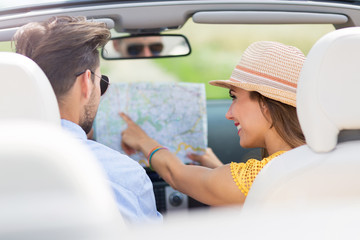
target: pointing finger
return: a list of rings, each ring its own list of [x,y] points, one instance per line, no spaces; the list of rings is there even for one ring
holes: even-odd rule
[[[133,122],[129,116],[122,112],[120,112],[119,115],[124,121],[128,124]]]

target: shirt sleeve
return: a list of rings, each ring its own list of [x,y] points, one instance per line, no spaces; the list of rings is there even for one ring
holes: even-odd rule
[[[231,162],[230,167],[232,176],[236,184],[241,191],[246,197],[256,177],[262,168],[264,167],[265,163],[262,162],[255,159],[250,159],[245,163],[241,163]]]

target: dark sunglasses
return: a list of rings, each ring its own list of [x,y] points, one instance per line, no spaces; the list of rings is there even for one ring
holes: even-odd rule
[[[109,85],[110,85],[109,78],[105,75],[103,75],[99,76],[92,71],[90,70],[91,73],[100,78],[101,81],[100,82],[101,95],[103,95],[106,91],[107,90]],[[85,73],[86,71],[86,70],[77,74],[74,75],[77,77]]]
[[[132,56],[136,56],[142,53],[145,47],[148,47],[153,55],[159,55],[163,49],[163,44],[161,43],[152,43],[148,45],[140,44],[130,44],[127,46],[127,50],[128,54]]]

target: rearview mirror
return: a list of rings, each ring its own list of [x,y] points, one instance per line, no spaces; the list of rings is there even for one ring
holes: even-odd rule
[[[184,36],[180,35],[143,35],[141,36],[132,36],[113,38],[106,44],[102,50],[102,57],[107,60],[132,59],[157,58],[169,57],[184,56],[191,54],[191,49],[188,40]]]

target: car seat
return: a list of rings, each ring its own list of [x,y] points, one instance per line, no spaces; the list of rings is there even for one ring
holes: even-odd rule
[[[60,125],[60,115],[56,98],[50,83],[44,73],[36,63],[30,59],[22,55],[10,52],[0,52],[0,69],[1,77],[0,100],[0,119],[34,119],[49,122]]]
[[[112,192],[101,167],[88,149],[62,129],[53,124],[37,121],[23,121],[19,120],[10,122],[1,120],[0,127],[0,239],[121,239],[120,234],[124,224],[115,202]]]
[[[300,124],[306,139],[307,144],[287,152],[270,162],[259,174],[254,182],[244,205],[243,211],[253,208],[268,210],[277,206],[289,209],[305,209],[311,205],[313,209],[317,207],[331,206],[335,209],[348,204],[360,204],[360,156],[358,152],[360,148],[359,134],[360,124],[360,109],[357,105],[360,101],[360,96],[358,92],[360,88],[359,78],[360,74],[359,62],[360,50],[360,27],[354,27],[334,31],[321,38],[311,49],[303,67],[298,85],[297,96],[297,110]]]
[[[1,52],[0,57],[1,92],[0,97],[0,231],[0,239],[120,239],[120,234],[125,225],[119,212],[111,189],[103,170],[88,148],[60,127],[60,115],[55,95],[49,82],[42,70],[31,60],[19,54]]]

